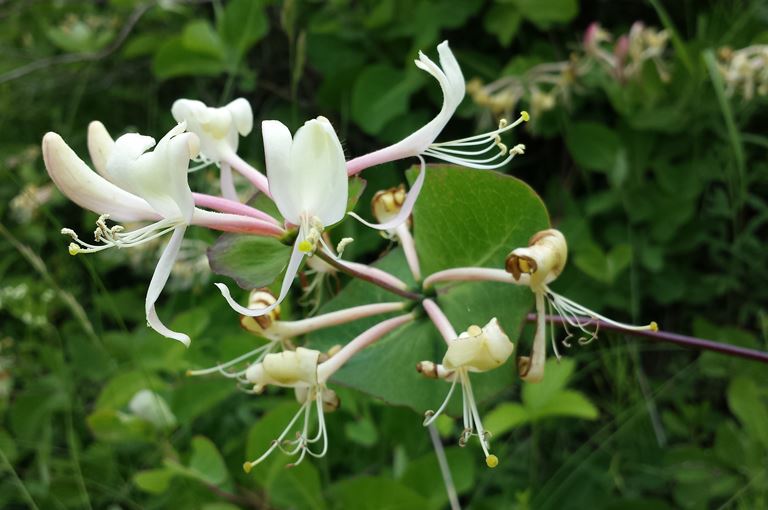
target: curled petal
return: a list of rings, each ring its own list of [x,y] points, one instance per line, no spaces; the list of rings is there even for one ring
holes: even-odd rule
[[[419,173],[400,210],[396,216],[388,221],[379,224],[375,224],[367,221],[362,218],[354,212],[347,213],[367,226],[379,230],[388,230],[396,228],[405,222],[411,214],[424,183],[426,174],[425,160],[420,156],[418,156],[421,165]]]
[[[242,136],[247,136],[252,131],[253,125],[253,112],[250,103],[244,98],[237,98],[224,107],[230,112],[234,124],[238,132]]]
[[[190,343],[190,337],[182,333],[172,331],[164,325],[157,315],[155,304],[167,281],[179,252],[186,228],[184,225],[175,229],[170,240],[164,250],[159,260],[149,286],[146,297],[145,306],[146,315],[149,326],[163,336],[179,341],[188,347]]]
[[[49,132],[43,137],[42,150],[46,168],[51,178],[59,189],[71,200],[81,206],[98,214],[107,214],[115,221],[155,221],[160,217],[145,200],[116,186],[89,168],[64,141],[57,133]]]

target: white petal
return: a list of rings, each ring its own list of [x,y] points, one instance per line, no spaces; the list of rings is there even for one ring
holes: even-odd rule
[[[156,331],[162,335],[179,341],[188,347],[190,343],[190,337],[184,334],[172,331],[161,322],[156,313],[155,304],[169,277],[175,261],[178,255],[184,235],[186,227],[182,226],[175,229],[159,260],[148,288],[145,304],[145,308],[148,324]]]
[[[348,195],[348,180],[343,150],[334,129],[328,120],[321,116],[305,123],[295,134],[290,156],[290,167],[297,185],[293,192],[299,197],[303,211],[319,218],[324,225],[331,225],[341,220],[346,210]]]
[[[106,166],[108,158],[114,147],[114,141],[105,127],[100,121],[94,121],[89,124],[88,129],[87,144],[93,166],[98,173],[109,180],[109,175],[106,170]]]
[[[347,213],[367,226],[379,230],[389,230],[394,229],[405,222],[411,214],[421,190],[425,181],[426,173],[425,163],[423,158],[419,156],[421,166],[419,174],[412,187],[408,193],[398,214],[393,218],[383,223],[377,224],[372,223],[365,220],[354,212]]]
[[[285,298],[297,273],[305,253],[298,249],[298,244],[303,237],[300,232],[294,245],[290,259],[283,280],[280,293],[275,303],[265,308],[254,309],[246,308],[233,299],[228,288],[225,284],[219,283],[215,284],[219,289],[231,308],[243,315],[250,317],[256,317],[264,315],[277,307]]]
[[[231,113],[234,124],[238,132],[242,136],[247,136],[252,131],[253,125],[253,112],[250,103],[244,98],[237,98],[224,107]]]
[[[154,144],[153,138],[134,134],[127,134],[119,137],[107,163],[107,170],[115,183],[146,200],[155,210],[165,218],[180,218],[190,222],[194,209],[194,200],[187,181],[189,159],[196,154],[199,146],[197,136],[191,133],[183,133],[184,125],[180,124],[166,135],[152,152],[144,152]]]
[[[294,175],[290,167],[290,157],[293,140],[289,129],[279,121],[262,121],[262,130],[264,145],[266,168],[270,191],[275,202],[283,217],[290,222],[297,225],[301,223],[300,217],[301,213],[300,202],[294,190],[300,185],[297,181],[301,177]]]
[[[463,75],[459,65],[449,47],[448,42],[444,41],[438,47],[438,51],[442,68],[436,64],[420,51],[419,59],[415,61],[416,66],[432,75],[439,82],[443,95],[443,104],[441,110],[435,118],[427,124],[401,141],[372,153],[358,157],[348,162],[348,172],[352,175],[372,166],[421,154],[434,142],[451,118],[464,97],[465,93],[465,84]]]
[[[49,132],[43,137],[42,148],[46,168],[51,178],[59,189],[71,200],[81,206],[98,214],[109,214],[114,221],[153,221],[158,219],[158,215],[145,201],[113,184],[90,169],[72,150],[57,133]]]

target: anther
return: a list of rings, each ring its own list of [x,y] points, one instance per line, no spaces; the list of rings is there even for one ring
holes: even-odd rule
[[[498,465],[499,461],[497,456],[493,454],[491,454],[486,457],[486,463],[489,468],[494,468]]]
[[[521,111],[520,114],[524,122],[528,122],[530,120],[530,116],[528,112],[526,111]]]
[[[81,250],[79,246],[75,243],[70,243],[68,247],[69,254],[73,256],[78,254]]]

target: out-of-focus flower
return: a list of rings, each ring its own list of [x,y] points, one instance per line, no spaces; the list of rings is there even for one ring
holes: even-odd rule
[[[728,48],[721,48],[719,52],[719,68],[726,86],[726,93],[730,96],[738,94],[746,101],[752,100],[756,92],[759,96],[768,96],[768,45],[755,45],[736,50]]]

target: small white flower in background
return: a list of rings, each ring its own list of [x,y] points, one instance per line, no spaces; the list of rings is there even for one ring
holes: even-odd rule
[[[404,139],[390,146],[356,158],[347,163],[348,174],[353,175],[372,166],[409,157],[417,157],[421,164],[421,170],[403,204],[399,214],[384,223],[374,224],[364,220],[354,213],[349,214],[369,227],[381,230],[393,229],[404,222],[409,217],[424,183],[425,175],[424,155],[440,160],[472,168],[483,169],[499,168],[512,160],[515,156],[524,152],[524,145],[517,145],[510,149],[501,142],[501,134],[528,120],[528,114],[524,111],[517,120],[510,124],[503,118],[497,130],[452,141],[434,143],[452,117],[464,97],[466,86],[461,69],[446,40],[437,46],[440,66],[420,51],[419,58],[414,61],[416,66],[433,76],[440,86],[443,94],[442,108],[436,117],[424,126]]]
[[[239,98],[222,107],[209,107],[200,101],[187,99],[179,99],[172,104],[171,112],[176,122],[186,122],[187,130],[197,135],[200,140],[200,159],[204,162],[219,163],[229,155],[237,152],[239,141],[239,136],[247,136],[253,129],[253,113],[249,102],[243,98]]]
[[[251,365],[246,372],[246,379],[254,385],[254,391],[260,392],[269,385],[291,388],[295,389],[297,399],[301,405],[298,411],[283,431],[262,456],[253,461],[244,462],[243,468],[247,472],[268,457],[276,448],[291,456],[298,455],[298,459],[288,466],[298,465],[308,454],[317,458],[324,456],[328,448],[328,440],[324,414],[339,407],[339,399],[334,392],[318,381],[318,365],[326,356],[318,351],[300,347],[293,351],[287,351],[267,355],[262,362]],[[296,423],[303,416],[303,422],[294,439],[285,439]],[[313,406],[316,414],[316,430],[310,430]],[[318,451],[313,451],[312,447],[317,443],[322,443]]]
[[[754,45],[736,50],[725,47],[719,50],[719,67],[726,86],[726,93],[730,96],[740,94],[745,101],[752,100],[756,91],[759,96],[768,96],[768,45]]]
[[[267,174],[271,194],[283,217],[290,223],[299,227],[297,236],[277,300],[271,306],[255,310],[244,307],[233,300],[227,287],[223,283],[216,284],[232,308],[243,315],[256,316],[268,313],[283,301],[304,257],[313,255],[319,244],[325,244],[322,235],[325,228],[342,220],[346,210],[348,195],[348,181],[343,150],[333,127],[325,117],[319,117],[305,123],[292,137],[287,127],[278,121],[266,121],[262,123]]]
[[[155,392],[147,389],[144,389],[137,392],[132,398],[128,406],[131,413],[150,423],[159,429],[171,429],[175,427],[177,423],[176,418],[163,398]]]
[[[200,153],[197,159],[201,164],[189,171],[197,170],[211,164],[220,165],[222,194],[226,199],[237,200],[232,174],[232,169],[226,161],[236,155],[239,143],[239,137],[248,135],[252,131],[253,125],[253,113],[249,102],[243,98],[239,98],[222,107],[209,107],[200,101],[187,99],[180,99],[174,102],[171,111],[174,118],[177,122],[186,122],[188,130],[196,134],[200,139]]]
[[[568,252],[567,243],[562,233],[552,228],[537,233],[530,240],[528,246],[515,249],[506,258],[506,269],[518,283],[530,287],[536,298],[537,325],[530,357],[520,357],[518,361],[518,370],[521,378],[529,382],[539,382],[543,379],[546,356],[546,301],[563,318],[563,325],[568,336],[563,342],[567,346],[572,334],[568,326],[576,328],[585,334],[577,340],[582,345],[591,342],[597,337],[598,327],[593,321],[601,320],[611,325],[630,330],[650,330],[655,331],[659,328],[655,322],[642,326],[635,326],[614,321],[603,316],[551,290],[548,285],[561,274],[567,261]],[[553,334],[551,340],[554,353],[560,357]]]
[[[440,365],[426,360],[417,364],[417,370],[427,377],[443,379],[452,383],[445,400],[436,412],[432,411],[425,413],[424,426],[432,424],[448,405],[457,383],[461,383],[463,398],[463,420],[464,428],[459,441],[460,446],[465,446],[472,435],[478,436],[488,466],[492,468],[498,464],[498,458],[489,452],[489,434],[483,427],[472,388],[469,373],[474,372],[484,372],[497,368],[505,363],[514,351],[514,345],[498,324],[494,317],[483,329],[473,324],[456,339],[449,341],[447,351]]]

